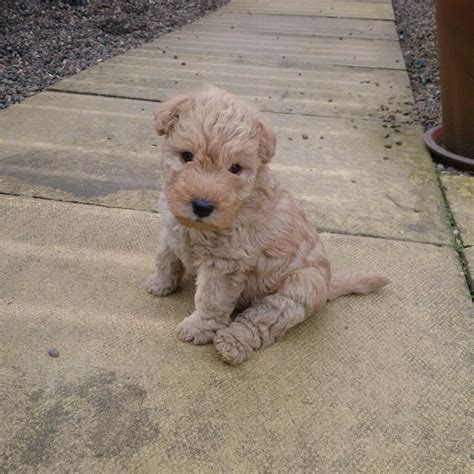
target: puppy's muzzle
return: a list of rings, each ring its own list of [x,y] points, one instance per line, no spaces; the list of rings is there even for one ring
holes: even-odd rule
[[[215,207],[213,203],[209,201],[205,200],[197,199],[192,201],[192,208],[195,215],[202,218],[204,217],[208,217],[213,211]]]

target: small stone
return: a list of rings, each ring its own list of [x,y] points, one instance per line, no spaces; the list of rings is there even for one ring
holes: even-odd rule
[[[329,101],[327,102],[333,102],[333,99],[331,98],[327,100]]]
[[[397,140],[396,145],[401,146],[402,145],[402,141],[398,141]]]
[[[422,211],[418,208],[415,208],[413,209],[415,213],[418,213]]]
[[[390,137],[390,135],[388,132],[384,137],[384,139],[386,139]]]
[[[386,144],[384,145],[386,149],[387,147],[388,149],[392,148],[392,145],[390,144]]]
[[[288,140],[292,141],[294,139],[292,137],[288,137]]]
[[[49,348],[48,350],[48,354],[50,357],[57,358],[59,357],[59,351],[55,348]]]
[[[351,182],[352,183],[356,183],[357,181],[352,179]]]
[[[321,141],[323,138],[324,140],[324,136],[320,136]]]
[[[178,59],[178,56],[176,55],[173,56],[174,59]]]
[[[186,62],[182,62],[181,65],[185,66],[186,64]]]
[[[388,156],[384,156],[383,159],[385,160],[389,160],[389,157]]]
[[[307,140],[309,138],[307,134],[303,133],[305,134],[302,134],[302,138],[305,140]]]

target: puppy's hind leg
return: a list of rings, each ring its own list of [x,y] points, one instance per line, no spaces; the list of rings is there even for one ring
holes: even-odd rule
[[[266,297],[240,314],[229,326],[218,331],[213,341],[216,349],[224,361],[233,365],[238,364],[249,358],[254,351],[271,344],[288,330],[303,321],[323,306],[327,300],[328,282],[328,272],[315,268],[306,268],[296,271],[287,277],[280,291]]]
[[[166,235],[163,235],[159,244],[156,260],[156,272],[151,275],[147,280],[145,284],[145,288],[148,293],[158,296],[166,296],[174,292],[178,287],[184,274],[184,267],[181,261],[169,246],[166,241]]]

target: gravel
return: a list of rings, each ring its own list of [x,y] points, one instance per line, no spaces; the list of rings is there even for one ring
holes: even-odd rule
[[[404,57],[411,83],[418,112],[419,121],[425,130],[441,123],[441,104],[436,27],[435,10],[435,0],[392,0],[395,13],[397,28]]]
[[[22,0],[0,0],[0,110],[38,92],[61,78],[74,74],[97,63],[157,37],[199,17],[225,4],[229,0]]]
[[[49,348],[48,350],[48,354],[50,357],[57,358],[59,357],[59,353],[58,349],[54,348]]]

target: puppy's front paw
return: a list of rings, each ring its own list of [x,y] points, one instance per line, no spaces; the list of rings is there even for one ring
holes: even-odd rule
[[[145,284],[145,288],[147,292],[154,295],[163,297],[168,295],[174,292],[177,288],[178,284],[177,282],[163,276],[162,274],[155,272],[148,278]]]
[[[198,317],[192,315],[187,317],[178,325],[176,332],[179,339],[186,342],[191,342],[196,345],[200,345],[210,343],[213,339],[215,335],[215,332],[204,327],[202,320]]]
[[[236,365],[241,363],[250,357],[253,352],[253,350],[251,346],[243,340],[239,340],[238,335],[232,333],[231,325],[230,327],[222,329],[217,332],[213,342],[216,349],[219,354],[224,361],[232,365]]]

